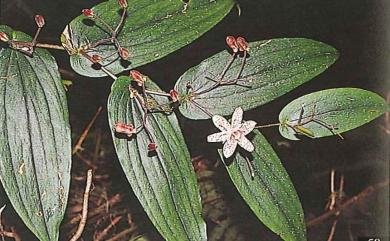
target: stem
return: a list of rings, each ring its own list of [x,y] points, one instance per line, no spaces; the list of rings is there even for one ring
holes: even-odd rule
[[[54,49],[60,50],[64,50],[66,49],[62,46],[53,44],[40,43],[36,43],[36,45],[35,46],[39,48]]]
[[[122,10],[121,18],[116,28],[115,29],[115,38],[118,34],[118,32],[121,27],[123,24],[126,16],[127,10],[128,9],[124,8]]]
[[[97,20],[102,24],[103,24],[104,27],[110,32],[112,36],[115,36],[115,32],[113,28],[109,25],[101,18],[99,16],[95,15],[94,17],[96,21]]]
[[[103,66],[101,66],[101,70],[104,72],[110,77],[115,80],[118,78],[110,71]]]
[[[241,64],[240,69],[237,75],[236,79],[240,79],[240,77],[244,69],[246,62],[247,55],[247,51],[244,51],[244,54],[243,59]]]
[[[40,33],[42,28],[40,27],[39,26],[36,32],[34,37],[33,38],[31,44],[32,42],[32,46],[35,46],[37,39],[39,35],[39,33]]]
[[[159,92],[145,89],[145,93],[150,94],[162,96],[170,97],[170,94],[163,92]]]
[[[80,52],[82,56],[83,56],[93,63],[99,64],[100,65],[100,69],[110,77],[115,80],[118,78],[113,74],[113,73],[97,62],[93,60],[91,56],[90,56],[86,53],[83,51]]]
[[[237,55],[237,53],[233,53],[233,54],[225,67],[220,75],[219,80],[219,81],[223,81],[222,80],[230,67],[234,61]]]
[[[281,125],[281,123],[273,123],[273,124],[259,125],[254,127],[260,129],[261,128],[265,128],[277,126]]]

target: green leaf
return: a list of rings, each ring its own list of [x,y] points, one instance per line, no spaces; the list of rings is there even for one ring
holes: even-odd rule
[[[98,54],[104,57],[113,55],[101,63],[113,73],[117,73],[143,65],[161,58],[189,44],[199,37],[215,25],[226,16],[234,4],[234,0],[219,0],[215,1],[205,0],[191,0],[188,5],[188,9],[184,11],[184,2],[180,0],[167,1],[155,0],[133,0],[128,2],[128,16],[126,19],[125,24],[118,37],[119,43],[130,51],[130,55],[129,62],[121,61],[117,54],[111,55],[117,51],[113,46],[106,45],[97,47],[96,51],[89,52],[89,54]],[[106,32],[102,30],[101,25],[94,25],[87,22],[83,14],[73,20],[70,24],[70,28],[73,34],[72,40],[73,44],[76,49],[86,45],[86,44],[110,37]],[[117,0],[113,0],[96,5],[93,9],[96,14],[114,28],[118,24],[120,17],[120,9]],[[91,68],[91,62],[76,54],[71,57],[71,64],[73,69],[79,74],[92,77],[96,77],[105,76],[106,74]]]
[[[316,138],[335,135],[351,130],[367,123],[378,117],[389,110],[389,106],[383,98],[372,92],[365,90],[353,88],[336,88],[315,92],[301,97],[291,102],[283,108],[279,115],[279,120],[282,124],[279,129],[282,136],[291,140],[298,140],[298,135],[304,135],[312,138]],[[304,130],[310,131],[311,135],[307,135]]]
[[[221,86],[205,93],[197,94],[184,95],[187,91],[187,85],[190,84],[195,92],[199,93],[208,89],[216,83],[206,78],[209,77],[216,79],[223,70],[231,55],[228,51],[224,51],[217,54],[202,62],[197,66],[192,68],[182,75],[178,81],[175,88],[185,97],[183,103],[180,107],[181,113],[188,118],[193,119],[206,119],[211,117],[206,112],[213,114],[226,115],[230,115],[237,106],[241,106],[245,111],[262,105],[275,99],[318,75],[334,63],[338,56],[337,50],[330,46],[323,43],[307,39],[297,38],[291,39],[274,39],[250,43],[249,57],[247,60],[239,82],[241,85],[227,85]],[[230,80],[235,79],[241,66],[241,58],[237,58],[225,76],[224,80]],[[197,106],[201,106],[205,111]]]
[[[240,153],[236,154],[232,160],[231,164],[227,165],[227,170],[235,186],[243,198],[258,218],[270,229],[281,237],[284,241],[301,241],[306,240],[306,231],[302,207],[293,185],[287,173],[278,157],[263,135],[259,131],[255,130],[252,142],[256,148],[248,157],[252,164],[254,171],[254,178],[252,178],[250,170],[245,157]],[[223,159],[222,151],[220,151],[221,158]]]
[[[64,215],[69,191],[71,159],[71,138],[66,97],[56,62],[47,50],[36,49],[33,57],[29,57],[19,52],[1,45],[0,52],[0,114],[0,179],[13,206],[28,228],[42,241],[48,240],[53,241],[58,240],[59,227]],[[31,41],[30,37],[20,32],[13,32],[8,26],[0,26],[0,31],[5,32],[15,40],[26,41]]]
[[[131,138],[124,138],[119,136],[113,131],[112,135],[117,154],[123,169],[133,190],[152,222],[165,239],[169,241],[206,240],[205,224],[201,216],[201,205],[200,196],[194,171],[191,163],[191,159],[175,115],[167,115],[161,112],[149,114],[147,125],[149,131],[157,145],[157,150],[154,156],[148,153],[147,146],[151,141],[144,129]],[[129,87],[131,81],[130,77],[120,77],[114,82],[108,104],[109,122],[112,127],[119,121],[137,127],[141,125],[144,112],[140,105],[130,96]],[[149,78],[145,84],[148,89],[160,90]],[[155,96],[154,100],[159,103],[168,102],[167,97]]]

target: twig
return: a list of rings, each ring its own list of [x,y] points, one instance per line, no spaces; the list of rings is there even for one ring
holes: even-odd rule
[[[336,203],[337,194],[335,190],[334,183],[335,169],[332,169],[331,172],[331,178],[330,187],[331,191],[330,198],[330,203],[328,208],[329,210],[333,210]]]
[[[20,237],[15,230],[14,227],[11,227],[11,232],[3,230],[3,228],[1,225],[0,232],[0,236],[1,236],[3,241],[5,240],[4,237],[12,238],[16,241],[21,241],[21,238]],[[4,210],[5,206],[3,206],[0,210],[0,215],[1,217],[1,212]],[[1,224],[1,219],[0,221],[0,226]]]
[[[112,207],[113,206],[122,201],[122,196],[118,194],[117,194],[112,197],[105,203],[91,211],[89,214],[90,217],[97,215],[106,209],[107,204]],[[79,221],[80,220],[80,216],[77,216],[70,220],[69,224],[73,224]]]
[[[95,165],[94,165],[92,161],[82,155],[80,155],[82,154],[78,152],[74,154],[80,159],[87,165],[93,169],[97,169],[98,167]]]
[[[320,216],[306,222],[307,227],[309,227],[317,225],[323,222],[335,214],[344,209],[352,205],[361,200],[366,198],[372,194],[376,192],[382,188],[388,186],[389,184],[389,179],[385,179],[387,180],[378,183],[374,185],[368,187],[355,196],[349,199],[337,207],[332,210],[330,210],[321,215]]]
[[[331,230],[328,238],[327,241],[332,241],[336,230],[337,222],[338,224],[338,219],[335,219],[333,222]]]
[[[4,232],[4,228],[2,224],[2,213],[6,207],[6,205],[4,205],[4,206],[0,208],[0,233],[3,233]],[[1,235],[2,241],[5,241],[4,236],[5,235]]]
[[[103,231],[98,234],[97,235],[95,239],[94,240],[94,241],[98,241],[103,240],[104,237],[107,236],[108,232],[122,219],[122,216],[117,216],[119,217],[114,218],[110,224],[110,225],[106,227]]]
[[[78,240],[81,236],[84,229],[87,221],[88,211],[88,207],[89,195],[91,187],[92,181],[92,169],[89,169],[87,173],[87,178],[85,190],[84,194],[83,203],[82,215],[78,228],[76,232],[70,240],[70,241],[74,241]]]
[[[100,151],[101,147],[101,143],[102,137],[101,129],[99,128],[96,133],[97,133],[96,136],[96,141],[95,148],[93,156],[93,160],[95,164],[99,158]]]
[[[87,126],[84,130],[77,142],[77,143],[74,147],[72,151],[72,155],[73,155],[80,150],[82,150],[82,146],[81,146],[88,134],[90,130],[90,129],[96,120],[98,116],[101,112],[102,111],[102,107],[100,106],[91,120]]]
[[[338,203],[337,202],[342,199],[342,194],[344,190],[344,175],[341,176],[339,186],[339,188],[336,192],[334,183],[335,181],[335,169],[332,169],[331,172],[331,193],[330,195],[331,199],[329,207],[329,210],[333,210]],[[338,219],[341,213],[341,211],[339,211],[335,213],[335,216],[336,218],[333,222],[327,241],[332,241],[334,237],[335,234],[338,221]]]
[[[121,232],[117,235],[105,241],[115,241],[119,240],[129,234],[135,231],[136,229],[135,225],[134,227],[129,228]]]
[[[21,238],[16,234],[18,233],[16,233],[12,231],[13,232],[5,231],[0,231],[0,235],[3,239],[5,237],[12,238],[16,241],[21,241]]]

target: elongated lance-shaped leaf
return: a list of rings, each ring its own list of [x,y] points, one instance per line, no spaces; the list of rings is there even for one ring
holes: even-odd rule
[[[281,123],[279,130],[282,136],[291,140],[298,140],[298,135],[304,135],[312,138],[316,138],[335,135],[354,129],[369,122],[383,114],[389,110],[389,106],[384,99],[375,93],[366,90],[354,88],[336,88],[316,92],[303,96],[291,102],[283,108],[279,115],[279,120]]]
[[[306,240],[306,230],[304,221],[303,212],[300,202],[293,185],[287,173],[278,157],[263,135],[259,131],[255,130],[252,142],[256,148],[248,157],[238,153],[234,156],[231,163],[226,166],[228,172],[235,186],[243,198],[258,218],[262,222],[270,229],[281,237],[284,241],[302,241]],[[246,158],[251,162],[254,170],[254,179],[252,177]],[[222,151],[220,151],[221,158],[223,159]]]
[[[190,69],[180,77],[175,87],[179,93],[186,96],[180,108],[180,112],[189,119],[205,119],[210,118],[210,114],[229,115],[237,106],[241,106],[245,110],[251,109],[262,105],[292,90],[298,86],[313,78],[322,72],[335,62],[338,56],[337,51],[332,47],[323,43],[307,39],[297,38],[291,39],[274,39],[250,43],[249,57],[247,59],[243,71],[237,84],[221,86],[210,91],[206,91],[216,83],[208,78],[218,80],[231,55],[228,51],[223,51],[202,62],[197,66]],[[241,67],[242,58],[237,58],[228,70],[224,78],[225,81],[236,79]],[[196,94],[186,95],[189,86],[193,87],[188,91]]]
[[[105,45],[99,46],[88,54],[97,54],[103,57],[111,56],[101,62],[108,69],[114,73],[118,73],[124,70],[134,68],[148,63],[161,58],[189,44],[207,31],[221,20],[228,14],[234,3],[234,0],[219,0],[215,1],[205,0],[190,0],[187,5],[181,0],[128,0],[128,14],[123,27],[118,36],[118,40],[121,46],[127,48],[130,54],[128,61],[121,61],[113,45]],[[65,30],[61,41],[66,42],[64,37],[68,36],[69,42],[72,42],[73,48],[77,49],[99,40],[108,38],[107,28],[98,21],[92,22],[82,15],[73,20]],[[121,12],[117,0],[110,0],[110,1],[102,3],[92,8],[95,14],[113,28],[116,27],[119,21]],[[73,69],[79,74],[92,77],[105,76],[104,72],[95,69],[91,67],[91,63],[80,55],[76,54],[71,57],[71,64]]]
[[[67,201],[70,179],[71,155],[71,140],[65,91],[62,85],[60,75],[55,61],[48,51],[36,49],[32,58],[2,45],[0,49],[0,149],[0,179],[9,198],[14,208],[28,228],[42,241],[58,241],[59,227],[63,217]],[[15,32],[5,26],[0,26],[0,30],[8,34],[12,39],[22,41],[31,41],[30,37],[20,32]]]
[[[173,113],[169,115],[160,112],[149,114],[146,123],[148,131],[157,145],[156,153],[149,153],[147,147],[151,140],[144,129],[129,139],[117,135],[113,130],[113,139],[117,154],[123,169],[132,188],[152,222],[165,239],[169,241],[181,241],[190,240],[197,241],[206,240],[205,224],[201,217],[201,204],[199,192],[189,153],[175,115]],[[109,122],[112,127],[119,121],[137,127],[141,125],[144,112],[140,104],[132,98],[129,89],[131,79],[127,77],[120,77],[114,82],[108,104]],[[168,102],[168,98],[159,96],[148,96],[148,106],[154,106],[158,103]],[[149,79],[145,82],[147,88],[159,91],[161,90]]]

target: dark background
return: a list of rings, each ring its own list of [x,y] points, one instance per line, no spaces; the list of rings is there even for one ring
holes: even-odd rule
[[[302,0],[298,1],[266,0],[256,1],[244,0],[239,2],[243,14],[238,17],[236,7],[221,23],[190,45],[162,59],[137,69],[148,75],[164,89],[169,91],[181,74],[204,59],[226,48],[224,41],[226,35],[241,35],[252,41],[282,37],[304,37],[324,42],[335,47],[340,53],[340,58],[333,66],[318,77],[278,99],[247,113],[245,118],[255,120],[263,124],[276,122],[279,111],[288,103],[299,96],[315,91],[335,87],[359,87],[376,92],[385,98],[389,93],[390,17],[388,0]],[[277,128],[266,129],[262,131],[278,154],[291,177],[302,203],[307,220],[323,213],[329,194],[329,171],[334,167],[338,174],[344,174],[346,182],[345,191],[348,198],[355,195],[368,186],[381,181],[389,176],[389,167],[388,136],[385,132],[385,118],[381,117],[369,124],[345,134],[345,140],[333,137],[295,142],[283,139],[278,133]],[[15,29],[33,35],[35,29],[34,14],[45,15],[46,25],[38,42],[59,43],[59,37],[66,24],[79,14],[81,9],[91,7],[102,1],[83,0],[60,1],[38,0],[0,0],[0,23],[8,25]],[[59,51],[52,51],[57,61],[64,79],[70,79],[74,82],[68,93],[72,130],[76,139],[99,105],[105,107],[112,80],[105,78],[86,78],[72,72],[67,55]],[[388,235],[388,217],[389,193],[387,189],[374,195],[360,206],[345,213],[339,223],[334,240],[349,241],[349,229],[355,237],[360,236]],[[253,216],[226,179],[225,191],[236,211],[236,219],[246,223],[249,240],[279,240],[265,230]],[[203,155],[209,159],[215,159],[215,153],[204,144],[207,130],[213,126],[207,121],[190,121],[179,116],[192,156]],[[106,140],[114,181],[126,193],[129,189],[113,152],[105,112],[96,123],[104,130]],[[309,240],[327,240],[331,223],[327,222],[308,229]],[[148,225],[145,232],[154,229]],[[12,219],[13,215],[9,214],[6,218]],[[221,169],[221,178],[225,177]]]

